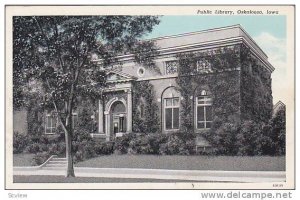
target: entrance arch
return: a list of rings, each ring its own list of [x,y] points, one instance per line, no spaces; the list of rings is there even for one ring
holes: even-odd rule
[[[111,108],[111,112],[110,113],[112,121],[112,128],[111,132],[114,136],[117,133],[122,133],[126,131],[126,116],[127,114],[125,105],[120,101],[116,101],[112,104]]]
[[[115,97],[108,102],[105,108],[105,112],[104,114],[106,115],[105,119],[106,123],[105,121],[106,128],[105,128],[108,141],[109,140],[114,140],[116,136],[117,133],[125,133],[127,129],[128,114],[126,101],[122,98]]]

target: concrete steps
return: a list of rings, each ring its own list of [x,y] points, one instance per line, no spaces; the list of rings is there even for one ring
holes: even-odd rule
[[[67,159],[65,158],[61,158],[54,156],[56,157],[51,157],[42,167],[42,169],[51,170],[57,170],[66,169],[67,165]]]

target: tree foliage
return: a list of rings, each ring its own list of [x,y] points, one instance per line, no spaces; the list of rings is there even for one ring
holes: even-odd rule
[[[102,67],[108,67],[120,62],[117,58],[120,55],[129,54],[133,54],[137,62],[149,67],[155,66],[151,59],[155,53],[156,49],[151,41],[141,41],[142,37],[146,34],[152,31],[153,27],[159,23],[158,17],[154,16],[17,16],[13,18],[13,45],[14,105],[19,106],[23,104],[25,97],[30,90],[25,88],[40,89],[38,94],[43,96],[44,107],[55,110],[59,121],[65,133],[66,137],[68,165],[68,171],[67,176],[73,176],[71,144],[73,130],[72,119],[73,110],[76,105],[76,97],[84,95],[89,95],[95,98],[100,98],[102,94],[99,92],[105,85],[105,77],[106,73],[91,60],[94,58],[100,59]]]

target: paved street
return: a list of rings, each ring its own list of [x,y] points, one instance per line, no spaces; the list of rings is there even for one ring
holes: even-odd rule
[[[196,181],[176,180],[156,179],[150,179],[130,178],[115,178],[95,177],[78,177],[66,178],[63,176],[44,176],[46,175],[40,176],[41,175],[33,176],[24,176],[18,175],[13,177],[13,182],[16,183],[165,183],[186,182],[194,182]]]

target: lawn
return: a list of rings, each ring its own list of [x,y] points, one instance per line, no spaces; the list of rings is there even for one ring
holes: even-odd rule
[[[161,169],[188,170],[214,170],[237,171],[285,171],[285,157],[256,156],[252,157],[246,156],[181,156],[177,155],[171,156],[140,155],[139,155],[112,155],[108,156],[102,156],[94,158],[81,162],[75,164],[76,167],[83,167],[106,168],[138,168]]]
[[[31,164],[33,158],[35,154],[27,154],[21,153],[19,154],[13,154],[13,166],[32,166],[32,162]]]
[[[161,169],[188,170],[215,170],[238,171],[285,171],[285,157],[257,156],[252,157],[246,156],[182,156],[178,155],[168,156],[146,155],[111,155],[107,156],[101,156],[80,162],[75,164],[76,167],[109,168],[138,168]],[[13,154],[13,166],[32,166],[31,162],[34,154]]]

